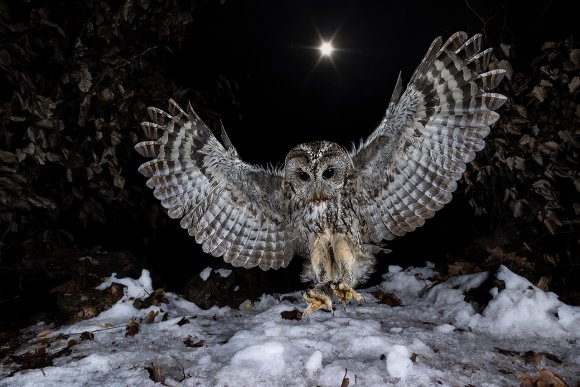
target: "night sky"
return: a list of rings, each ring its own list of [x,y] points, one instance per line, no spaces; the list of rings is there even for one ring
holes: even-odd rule
[[[223,2],[199,2],[181,52],[175,53],[175,74],[171,77],[179,85],[201,91],[211,89],[220,74],[239,85],[236,95],[239,107],[227,102],[214,108],[221,117],[230,137],[245,161],[263,163],[282,163],[286,152],[298,143],[323,139],[335,141],[346,147],[371,133],[382,117],[400,70],[405,84],[433,39],[441,34],[445,38],[457,30],[475,33],[485,30],[488,46],[503,42],[513,46],[517,55],[512,62],[516,70],[528,72],[532,58],[538,54],[542,43],[547,40],[561,41],[576,31],[580,9],[577,1],[517,2],[491,0],[440,2],[405,1],[401,2],[371,1],[227,1]],[[338,50],[331,58],[320,59],[319,47],[321,39],[331,40]],[[267,147],[257,145],[257,140],[266,143]]]

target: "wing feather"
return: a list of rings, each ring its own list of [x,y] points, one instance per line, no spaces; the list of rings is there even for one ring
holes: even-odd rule
[[[258,266],[265,270],[287,266],[295,252],[295,236],[286,223],[285,213],[282,209],[281,172],[275,169],[268,170],[242,162],[222,128],[222,136],[226,142],[227,149],[220,143],[189,105],[186,112],[174,102],[170,99],[168,112],[151,106],[148,110],[151,121],[142,123],[142,127],[148,140],[139,143],[134,147],[140,155],[154,158],[142,164],[138,171],[148,178],[147,185],[172,218],[181,218],[180,225],[201,244],[204,251],[215,256],[221,256],[235,266],[253,267]]]
[[[503,78],[505,71],[500,69],[487,71],[492,49],[481,51],[482,37],[478,34],[469,38],[465,32],[456,32],[443,44],[441,38],[435,38],[403,93],[399,81],[384,118],[376,129],[360,146],[351,151],[353,162],[361,173],[362,203],[362,212],[369,230],[366,236],[371,241],[378,242],[383,239],[392,239],[422,226],[424,222],[450,201],[466,166],[485,145],[484,140],[490,131],[490,125],[496,122],[499,116],[495,111],[505,103],[506,97],[492,91]]]

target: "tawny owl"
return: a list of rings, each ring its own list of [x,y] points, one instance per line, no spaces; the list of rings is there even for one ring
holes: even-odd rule
[[[138,143],[135,148],[141,155],[154,158],[140,166],[139,171],[148,178],[147,183],[172,218],[181,218],[181,225],[203,246],[203,250],[234,265],[249,268],[258,266],[264,270],[286,267],[295,255],[306,257],[304,279],[314,284],[303,296],[307,303],[306,314],[321,308],[331,311],[334,294],[342,303],[363,298],[353,289],[374,269],[374,253],[381,241],[394,239],[421,226],[449,201],[466,166],[484,146],[484,139],[499,116],[495,111],[506,101],[506,97],[490,91],[498,85],[504,74],[500,69],[487,71],[491,49],[481,50],[481,34],[469,38],[463,31],[453,34],[443,45],[440,37],[433,42],[403,91],[400,75],[383,120],[367,139],[349,151],[335,143],[322,141],[298,145],[288,153],[283,168],[268,169],[242,162],[223,129],[221,144],[189,105],[186,113],[171,99],[168,113],[156,108],[149,108],[151,121],[141,124],[149,141]]]

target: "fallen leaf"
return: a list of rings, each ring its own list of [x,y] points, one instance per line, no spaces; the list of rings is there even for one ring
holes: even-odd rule
[[[37,334],[36,338],[42,338],[48,336],[51,332],[52,334],[52,330],[49,329],[49,330],[42,331]]]
[[[150,367],[145,367],[145,368],[149,373],[149,375],[150,379],[156,383],[163,383],[164,379],[161,375],[161,371],[157,361],[153,361]]]
[[[402,301],[400,300],[396,294],[387,292],[387,293],[380,291],[373,291],[375,292],[370,292],[373,296],[379,300],[378,303],[381,304],[386,304],[392,307],[400,306],[402,305]]]
[[[534,380],[527,374],[523,373],[519,373],[515,376],[521,381],[520,386],[521,387],[534,387],[535,385]]]
[[[542,356],[543,355],[548,359],[559,364],[562,364],[562,360],[556,356],[552,354],[544,352],[542,352]]]
[[[156,311],[153,311],[152,309],[146,316],[141,319],[141,323],[148,324],[150,324],[154,322],[155,318],[158,314],[160,312]]]
[[[87,64],[81,61],[80,66],[80,80],[78,84],[78,87],[80,91],[84,92],[88,92],[90,88],[92,85],[92,76],[90,72]]]
[[[125,337],[132,336],[138,333],[139,329],[139,325],[136,321],[132,319],[128,324],[126,328],[126,330]]]
[[[14,153],[8,151],[0,150],[0,161],[1,161],[5,163],[15,163],[17,160],[14,154]]]
[[[520,387],[568,387],[568,385],[562,378],[550,371],[545,369],[537,371],[535,377],[531,377],[530,375],[523,373],[518,373],[517,376],[521,382]]]
[[[178,327],[179,326],[182,326],[189,323],[190,322],[187,318],[183,317],[177,322]]]
[[[190,334],[184,341],[183,341],[187,348],[188,347],[193,348],[197,348],[201,347],[205,345],[205,341],[197,338],[196,336],[194,340]]]
[[[574,77],[570,83],[569,82],[568,86],[570,93],[574,93],[580,86],[580,77],[576,76],[578,77]]]
[[[283,311],[280,313],[282,318],[288,320],[301,320],[303,316],[303,313],[296,309],[292,310]]]
[[[80,339],[83,340],[94,340],[94,335],[93,333],[88,331],[85,331],[80,334]]]
[[[531,363],[535,365],[537,365],[541,362],[542,358],[542,354],[537,352],[532,351],[528,351],[523,354],[524,361],[528,364]]]

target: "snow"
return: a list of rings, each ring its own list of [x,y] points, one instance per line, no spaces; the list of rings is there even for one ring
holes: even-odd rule
[[[200,278],[204,281],[208,281],[207,280],[211,274],[212,271],[215,271],[219,276],[223,278],[227,278],[232,272],[232,270],[223,268],[214,270],[210,267],[206,267],[206,268],[202,270],[199,274]]]
[[[211,267],[207,267],[201,271],[199,275],[200,275],[200,277],[203,281],[207,281],[212,271],[212,269]]]
[[[232,272],[233,271],[229,269],[225,269],[221,268],[221,269],[214,270],[223,278],[227,278]]]
[[[455,277],[441,283],[433,283],[433,265],[411,268],[391,267],[379,286],[359,291],[367,302],[336,307],[334,315],[319,311],[302,320],[284,319],[280,313],[305,308],[300,292],[283,295],[265,295],[257,302],[246,301],[237,309],[226,307],[203,310],[173,293],[165,294],[166,302],[138,310],[133,307],[134,298],[145,298],[153,292],[150,274],[145,269],[139,279],[110,277],[98,289],[107,289],[113,282],[126,285],[124,296],[111,308],[91,319],[53,329],[48,336],[33,337],[51,327],[38,323],[23,332],[34,338],[23,344],[14,355],[21,355],[35,351],[43,341],[52,340],[46,351],[53,354],[66,347],[70,339],[76,340],[69,354],[55,357],[51,366],[14,372],[16,365],[5,362],[0,365],[0,386],[154,385],[149,372],[157,365],[162,379],[169,386],[213,385],[218,386],[249,385],[279,386],[294,385],[338,386],[348,377],[350,385],[370,386],[383,385],[451,386],[468,384],[494,386],[519,385],[518,372],[534,376],[537,371],[546,369],[560,376],[573,386],[580,378],[580,308],[563,304],[556,295],[537,288],[523,278],[502,267],[494,276],[505,283],[505,289],[493,288],[488,306],[481,313],[465,299],[464,292],[480,285],[489,277],[488,272]],[[379,303],[370,291],[394,292],[402,302],[401,306],[392,307]],[[133,335],[126,335],[127,324],[131,319],[139,323],[139,331]],[[520,355],[528,351],[544,354],[535,362],[527,361]],[[153,323],[140,322],[150,311],[159,312]],[[80,334],[86,331],[94,332],[94,340],[80,340]]]

